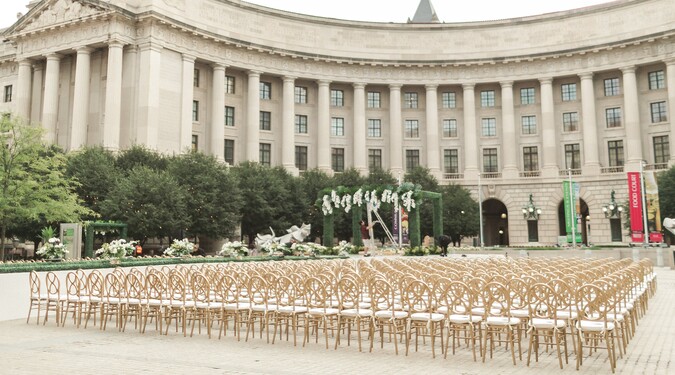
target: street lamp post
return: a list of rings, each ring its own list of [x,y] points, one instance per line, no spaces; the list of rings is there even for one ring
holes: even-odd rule
[[[570,205],[569,209],[573,212],[570,213],[572,217],[571,230],[572,228],[572,240],[573,248],[576,248],[576,224],[577,222],[575,204],[574,199],[572,177],[572,170],[568,168],[567,170],[568,174],[568,184],[570,200]]]
[[[648,237],[649,233],[647,216],[646,193],[645,188],[644,171],[643,166],[644,160],[640,160],[640,168],[641,190],[642,207],[643,223],[644,227],[643,232],[643,247],[649,247],[649,241]]]
[[[484,247],[483,228],[482,202],[482,195],[481,178],[481,174],[479,171],[478,176],[478,185],[479,215],[480,245],[481,249]]]

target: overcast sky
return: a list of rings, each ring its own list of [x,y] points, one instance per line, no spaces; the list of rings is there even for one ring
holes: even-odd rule
[[[382,22],[404,22],[413,16],[420,0],[343,0],[337,1],[315,0],[249,0],[249,2],[284,10],[300,13],[333,18]],[[449,0],[432,0],[433,5],[441,21],[446,22],[457,22],[489,20],[518,17],[530,15],[540,14],[610,2],[606,0],[471,0],[467,1]],[[0,0],[0,28],[11,26],[16,20],[16,12],[25,13],[28,0]],[[188,5],[191,0],[185,0]]]

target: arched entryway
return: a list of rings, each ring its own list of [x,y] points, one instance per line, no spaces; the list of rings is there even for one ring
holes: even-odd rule
[[[487,199],[482,204],[484,229],[483,227],[483,235],[485,246],[508,246],[509,242],[508,223],[508,211],[505,205],[500,201],[496,199]]]
[[[577,218],[578,225],[577,226],[581,234],[581,243],[587,245],[589,244],[589,239],[591,235],[590,226],[590,215],[588,206],[586,202],[582,199],[580,199],[579,215]],[[558,211],[559,233],[560,236],[567,236],[566,230],[565,217],[563,201],[561,201],[558,206]]]

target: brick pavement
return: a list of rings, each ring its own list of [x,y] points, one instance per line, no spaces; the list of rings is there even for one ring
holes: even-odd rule
[[[560,371],[555,354],[545,354],[529,368],[525,366],[526,352],[522,361],[513,367],[509,352],[499,349],[492,360],[488,359],[486,363],[474,363],[469,350],[464,348],[444,360],[442,356],[432,359],[428,343],[416,353],[395,356],[393,345],[386,342],[383,350],[377,345],[372,353],[359,353],[354,341],[349,348],[345,343],[337,350],[325,349],[320,337],[319,345],[312,342],[306,347],[293,347],[292,341],[278,341],[274,344],[267,344],[264,338],[238,342],[231,334],[221,340],[208,338],[205,334],[185,338],[171,330],[168,336],[159,336],[150,323],[145,335],[128,327],[125,333],[118,332],[112,324],[106,332],[94,327],[76,329],[69,320],[65,328],[57,327],[51,318],[47,325],[25,324],[25,320],[0,322],[0,350],[3,359],[0,365],[0,374],[65,374],[72,372],[106,374],[145,374],[160,373],[173,374],[194,373],[205,374],[331,374],[358,373],[380,374],[394,371],[409,374],[424,374],[438,372],[467,375],[480,374],[530,374],[553,373],[582,374],[611,373],[605,352],[599,352],[584,361],[581,371],[576,372],[574,358],[570,356],[570,363]],[[673,342],[675,337],[675,270],[657,269],[659,285],[657,295],[651,300],[648,313],[642,320],[624,358],[618,360],[617,374],[675,374],[675,351]],[[526,342],[522,350],[528,350]]]

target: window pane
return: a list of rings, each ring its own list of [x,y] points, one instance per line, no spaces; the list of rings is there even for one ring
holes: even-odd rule
[[[342,118],[331,118],[331,135],[334,136],[344,136],[344,119]]]
[[[195,68],[194,71],[193,80],[193,86],[198,88],[200,85],[200,70]]]
[[[410,171],[411,170],[419,166],[420,165],[420,161],[419,150],[406,150],[406,170]]]
[[[415,109],[413,108],[418,108],[418,94],[413,92],[408,92],[404,93],[404,108]]]
[[[295,99],[295,103],[303,104],[307,103],[307,88],[305,87],[295,86],[295,94],[294,92]]]
[[[381,131],[381,120],[379,119],[369,119],[368,122],[367,136],[370,137],[380,137],[382,136]]]
[[[665,88],[665,80],[664,73],[661,69],[660,71],[649,72],[648,74],[649,84],[649,90],[654,90],[661,89]]]
[[[271,83],[267,82],[260,82],[260,99],[269,100],[271,99]]]
[[[448,138],[454,138],[458,137],[457,127],[457,123],[456,119],[444,119],[443,122],[443,137]]]
[[[662,102],[650,103],[651,117],[651,122],[654,123],[664,122],[667,121],[666,106],[666,102],[664,101]]]
[[[578,131],[578,113],[576,112],[570,112],[568,113],[563,113],[563,130],[566,132]]]
[[[267,166],[271,166],[271,144],[265,143],[260,143],[260,152],[259,156],[260,160],[260,164]]]
[[[619,127],[622,125],[621,120],[621,109],[619,108],[610,108],[606,109],[606,120],[607,128],[610,128]]]
[[[496,136],[496,119],[494,118],[483,118],[482,120],[481,118],[482,130],[482,136],[487,137],[492,137]]]
[[[194,122],[198,122],[199,120],[199,101],[193,100],[192,115],[192,121]]]
[[[225,162],[226,162],[231,165],[234,165],[234,140],[229,139],[225,139],[224,142],[224,156]]]
[[[295,133],[298,134],[308,134],[307,117],[306,115],[295,115]]]
[[[271,129],[271,112],[264,111],[260,111],[260,130],[265,130],[270,131]]]
[[[382,150],[380,149],[369,149],[368,152],[368,162],[369,170],[373,170],[378,168],[382,168]]]
[[[620,94],[619,79],[620,78],[612,78],[608,79],[604,79],[604,90],[605,96],[613,96],[618,95]]]
[[[494,173],[498,172],[497,148],[488,148],[483,150],[483,173]]]
[[[418,120],[405,120],[405,137],[408,138],[419,138],[419,125]]]
[[[331,90],[331,96],[330,98],[331,102],[331,106],[337,107],[341,107],[344,106],[344,92],[341,90]]]
[[[622,139],[617,141],[608,141],[609,163],[610,167],[624,166],[623,147],[623,143]]]
[[[658,164],[663,163],[668,163],[670,158],[669,145],[669,136],[657,136],[653,138],[654,156],[654,162]]]
[[[445,149],[444,152],[444,172],[450,174],[459,174],[458,155],[458,149]]]
[[[234,126],[235,124],[235,109],[234,107],[226,106],[225,109],[225,125],[228,126]]]
[[[523,147],[523,162],[524,170],[530,172],[539,170],[538,165],[538,147],[535,146]]]
[[[580,151],[579,144],[566,144],[565,147],[565,153],[566,169],[581,169]]]
[[[526,135],[535,134],[537,133],[536,124],[536,117],[534,116],[523,116],[521,117],[522,129],[522,134]]]
[[[332,148],[332,167],[333,171],[337,172],[341,172],[344,171],[344,149],[342,148]]]
[[[235,77],[231,76],[226,76],[226,86],[225,88],[226,94],[235,94]]]
[[[562,95],[562,101],[573,101],[577,100],[577,92],[576,85],[575,83],[572,83],[568,84],[563,84],[561,85]]]
[[[481,107],[494,107],[495,105],[495,92],[492,90],[488,90],[486,91],[481,91]]]
[[[307,146],[295,146],[295,166],[299,169],[297,170],[303,171],[307,170],[308,154],[308,150]]]
[[[367,104],[368,108],[379,108],[381,107],[381,103],[380,92],[368,92],[367,95]]]
[[[533,88],[524,88],[520,90],[521,98],[521,103],[522,105],[533,104],[535,103],[535,89]]]
[[[442,95],[442,107],[445,108],[456,108],[456,96],[455,92],[443,92]]]

